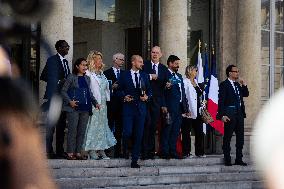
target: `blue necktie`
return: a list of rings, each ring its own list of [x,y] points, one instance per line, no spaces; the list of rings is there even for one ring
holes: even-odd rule
[[[70,71],[68,65],[68,61],[65,59],[63,59],[64,75],[66,79],[67,77],[70,73]]]
[[[157,74],[156,71],[156,65],[154,63],[152,69],[153,70],[153,74]]]
[[[135,88],[139,88],[139,82],[138,77],[138,73],[134,73],[135,75],[135,84],[136,84]]]
[[[119,80],[120,76],[120,71],[121,70],[117,69],[117,80]]]

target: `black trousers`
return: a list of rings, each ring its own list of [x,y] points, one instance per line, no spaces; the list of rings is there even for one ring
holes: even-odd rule
[[[184,118],[183,117],[181,130],[182,134],[182,148],[183,156],[186,156],[190,154],[191,148],[191,138],[190,133],[192,130],[193,128],[195,135],[195,155],[198,156],[204,155],[204,137],[202,121],[200,117],[198,117],[195,119]]]
[[[115,158],[119,158],[120,157],[122,152],[121,153],[122,139],[122,132],[123,128],[122,123],[122,109],[121,112],[109,112],[108,116],[108,120],[109,126],[112,132],[113,131],[114,131],[114,135],[117,141],[116,145],[114,147],[114,156]]]
[[[52,145],[53,141],[53,137],[56,127],[56,154],[63,154],[64,152],[64,141],[65,133],[64,131],[66,127],[66,112],[61,112],[61,114],[57,123],[56,126],[47,126],[46,129],[46,152],[49,153],[54,153],[54,152]]]
[[[230,121],[226,123],[225,122],[224,128],[223,145],[222,149],[223,147],[224,158],[226,162],[230,162],[231,160],[230,152],[231,150],[230,144],[233,133],[234,131],[236,135],[236,160],[238,161],[242,160],[243,155],[242,152],[243,147],[244,143],[244,118],[241,112],[230,117]]]
[[[159,98],[155,97],[157,98],[153,98],[147,106],[148,111],[146,115],[146,119],[144,129],[142,147],[142,152],[143,156],[154,156],[155,154],[155,141],[157,126],[160,119],[161,109]]]

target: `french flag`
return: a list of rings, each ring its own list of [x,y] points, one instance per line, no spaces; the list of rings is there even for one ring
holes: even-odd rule
[[[207,108],[209,113],[210,113],[214,120],[214,122],[210,123],[211,126],[221,134],[224,135],[224,123],[221,121],[216,119],[216,117],[218,109],[218,93],[219,89],[217,76],[216,71],[216,59],[214,55],[214,53],[212,57],[211,73],[210,84],[208,97],[208,101]]]

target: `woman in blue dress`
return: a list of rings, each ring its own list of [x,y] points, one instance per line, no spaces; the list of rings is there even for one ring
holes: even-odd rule
[[[90,159],[99,159],[100,156],[103,159],[110,159],[105,154],[104,150],[110,148],[116,144],[116,140],[108,125],[106,101],[110,101],[110,93],[108,81],[103,73],[102,69],[103,71],[102,53],[95,51],[91,51],[87,57],[88,67],[88,71],[85,73],[90,77],[91,81],[90,88],[100,107],[92,109],[93,115],[89,119],[88,123],[85,137],[84,150],[89,152]]]

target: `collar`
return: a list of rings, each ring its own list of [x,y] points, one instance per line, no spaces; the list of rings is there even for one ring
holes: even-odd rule
[[[234,86],[234,82],[236,81],[234,81],[229,78],[228,79],[233,86]]]
[[[168,68],[168,69],[171,74],[174,73],[177,75],[178,74],[172,71],[172,70]]]
[[[121,70],[114,67],[111,68],[115,71],[116,74],[117,72],[118,69],[119,71]]]
[[[139,75],[139,70],[135,71],[131,69],[131,71],[130,69],[131,74],[138,73]]]
[[[152,67],[154,66],[152,65],[156,65],[158,67],[159,66],[159,62],[157,63],[155,63],[151,61]]]
[[[65,58],[61,55],[58,53],[57,53],[60,58],[61,62],[62,60],[62,63]]]

